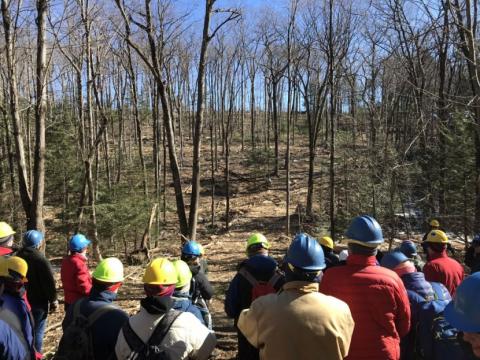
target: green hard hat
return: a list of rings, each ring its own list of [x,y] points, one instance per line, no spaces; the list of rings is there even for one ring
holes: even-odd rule
[[[256,244],[262,244],[262,247],[266,249],[267,249],[271,246],[270,245],[268,241],[264,235],[260,233],[253,233],[248,239],[246,249],[248,250],[249,247]]]
[[[176,260],[172,261],[177,273],[177,282],[175,286],[176,288],[180,288],[186,285],[190,282],[192,278],[192,274],[189,267],[187,263],[182,260]]]
[[[111,257],[103,260],[98,264],[95,270],[91,276],[97,280],[105,282],[112,283],[122,282],[124,279],[124,271],[122,262],[117,258]]]

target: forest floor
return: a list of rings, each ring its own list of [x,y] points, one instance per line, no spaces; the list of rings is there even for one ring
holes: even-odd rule
[[[285,170],[281,169],[278,177],[273,177],[268,182],[265,167],[246,162],[246,151],[242,151],[240,145],[235,145],[232,149],[231,169],[232,173],[231,179],[234,195],[230,201],[231,216],[229,230],[225,231],[225,222],[222,218],[225,212],[225,197],[215,195],[217,220],[215,231],[210,226],[211,199],[208,181],[204,180],[200,202],[199,227],[197,240],[204,245],[209,266],[209,278],[215,289],[215,295],[211,304],[214,326],[218,342],[217,347],[217,359],[234,359],[236,352],[236,334],[232,320],[226,317],[223,308],[223,303],[227,287],[235,273],[237,264],[245,258],[245,241],[251,233],[256,231],[264,233],[272,244],[271,255],[278,260],[282,258],[291,238],[286,236],[285,183]],[[291,179],[291,234],[299,230],[299,218],[295,211],[298,204],[305,204],[307,190],[308,148],[307,144],[298,142],[292,148]],[[125,271],[126,277],[124,285],[120,288],[117,304],[132,315],[139,310],[139,301],[143,295],[141,280],[144,270],[143,266],[126,266]],[[44,343],[44,354],[53,354],[61,336],[61,322],[64,315],[62,304],[59,310],[49,316],[47,330]],[[171,241],[155,251],[157,256],[179,257],[180,247]],[[165,238],[177,239],[176,214],[171,212],[168,216]],[[320,179],[320,172],[316,180],[317,187],[316,200],[317,206],[322,195],[317,191],[326,189],[327,178]],[[313,227],[306,229],[316,235],[321,235],[322,229]],[[59,256],[52,262],[59,278]],[[209,170],[205,165],[202,170],[204,179],[208,179]],[[319,161],[327,158],[327,153],[319,153]],[[171,199],[173,203],[173,190],[169,189]],[[63,298],[63,291],[59,290],[59,298]],[[223,174],[223,167],[216,173]],[[205,146],[204,154],[210,154]],[[185,178],[190,177],[185,169]],[[92,261],[90,265],[92,269],[95,265]],[[217,178],[219,184],[223,179]],[[62,284],[58,281],[59,289]]]

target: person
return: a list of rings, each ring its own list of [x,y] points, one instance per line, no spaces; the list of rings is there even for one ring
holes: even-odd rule
[[[81,298],[89,295],[92,285],[92,281],[87,264],[87,253],[88,247],[91,242],[82,234],[77,234],[72,236],[69,242],[69,248],[70,254],[63,258],[61,266],[61,279],[64,291],[65,311],[68,311],[69,306]]]
[[[465,264],[470,268],[471,274],[480,271],[480,234],[476,234],[473,239],[470,245],[467,249],[465,255]]]
[[[242,310],[238,322],[238,327],[252,345],[260,349],[260,359],[273,359],[282,360],[299,359],[306,360],[311,359],[340,360],[347,356],[354,327],[354,323],[349,307],[345,302],[319,292],[319,282],[322,277],[322,270],[326,268],[323,251],[316,239],[302,233],[296,236],[289,247],[285,260],[286,264],[286,281],[279,293],[266,295],[254,300],[249,309]]]
[[[427,239],[422,244],[423,247],[427,256],[427,262],[423,269],[426,280],[434,282],[441,282],[447,289],[453,298],[454,298],[456,289],[464,277],[464,269],[457,261],[449,257],[446,252],[449,240],[445,233],[440,230],[433,230],[428,235]]]
[[[326,266],[325,271],[330,268],[334,266],[338,265],[339,261],[340,261],[338,255],[334,253],[333,248],[334,250],[334,245],[333,241],[330,237],[326,236],[323,236],[320,240],[320,244],[322,248],[325,258]]]
[[[121,309],[113,305],[123,281],[124,281],[124,270],[122,262],[118,258],[110,257],[102,260],[97,266],[92,275],[93,278],[91,291],[88,297],[79,299],[68,308],[65,318],[62,323],[62,327],[65,333],[67,329],[75,320],[75,314],[77,310],[81,316],[87,317],[102,308],[108,307],[108,311],[103,312],[90,327],[92,343],[92,347],[94,359],[108,359],[114,351],[117,338],[122,327],[128,320],[128,315]]]
[[[173,309],[181,311],[186,311],[191,313],[197,317],[201,322],[203,324],[205,324],[202,314],[199,308],[192,303],[190,296],[190,288],[192,276],[191,272],[188,266],[184,261],[180,260],[176,260],[172,261],[177,273],[177,282],[175,285],[175,290],[172,297],[173,301]]]
[[[332,268],[326,272],[320,285],[320,292],[336,297],[344,301],[349,305],[355,324],[348,360],[362,359],[379,360],[398,360],[400,356],[400,339],[408,333],[410,328],[410,306],[405,287],[397,274],[390,270],[377,265],[376,254],[378,246],[384,241],[381,227],[372,216],[363,215],[353,219],[346,233],[348,244],[349,254],[346,265]]]
[[[258,349],[251,345],[242,333],[237,327],[238,319],[242,310],[249,308],[252,302],[252,291],[254,286],[246,277],[249,273],[255,280],[267,283],[273,278],[274,283],[272,286],[274,291],[280,290],[284,282],[284,278],[279,272],[277,263],[269,254],[270,244],[264,235],[259,233],[254,233],[247,239],[246,248],[247,259],[241,262],[237,267],[237,272],[228,287],[226,294],[224,305],[225,311],[228,317],[234,319],[234,325],[237,330],[237,334],[238,350],[237,359],[242,360],[254,360],[259,358],[259,353]]]
[[[463,332],[463,340],[470,344],[473,354],[480,359],[480,310],[478,304],[478,299],[480,295],[480,273],[476,272],[468,277],[458,286],[456,294],[452,302],[447,305],[444,312],[446,320],[454,327]]]
[[[423,267],[425,264],[421,257],[418,255],[417,250],[416,244],[413,241],[409,240],[403,240],[399,248],[399,251],[403,253],[406,257],[412,261],[417,271],[423,271]]]
[[[422,239],[422,242],[426,241],[429,233],[434,230],[443,230],[441,229],[439,221],[436,219],[432,219],[429,223],[429,227],[427,231],[424,235]]]
[[[422,312],[427,312],[440,313],[451,300],[451,296],[445,286],[440,283],[426,281],[423,273],[417,271],[413,262],[401,251],[393,251],[385,255],[382,260],[381,265],[395,272],[402,280],[407,292],[410,304],[411,316],[411,330],[408,335],[401,339],[401,360],[415,360],[419,354],[432,353],[431,349],[422,348],[422,345],[431,344],[431,341],[421,341],[420,336],[417,330]],[[431,323],[429,328],[432,328]]]
[[[15,324],[10,325],[8,321],[5,320],[0,317],[0,358],[6,360],[31,359],[30,349],[19,332],[18,334],[14,329]],[[5,279],[8,275],[6,263],[8,259],[5,257],[0,257],[0,315],[3,311],[3,302],[2,297],[5,286]],[[15,320],[15,318],[11,318],[8,320]]]
[[[13,251],[14,234],[16,233],[8,223],[4,222],[0,222],[0,256],[11,255],[13,255],[14,249]]]
[[[44,239],[44,234],[36,230],[28,230],[23,236],[23,247],[17,252],[17,256],[24,259],[28,265],[28,270],[27,275],[28,281],[26,285],[27,295],[28,300],[31,306],[31,311],[34,319],[35,347],[39,352],[42,352],[43,339],[46,326],[48,313],[56,310],[58,306],[56,285],[50,262],[47,259],[38,249],[41,245]]]
[[[429,233],[434,230],[439,230],[444,231],[441,227],[439,221],[435,219],[432,219],[429,224],[429,228],[428,230],[424,235],[422,239],[422,242],[425,242],[427,239]],[[453,255],[455,255],[455,250],[451,244],[450,242],[446,244],[447,248],[447,251],[451,253]]]
[[[203,271],[200,263],[201,251],[199,244],[195,241],[187,241],[182,248],[181,259],[187,263],[192,274],[190,293],[192,303],[198,307],[202,313],[205,323],[210,330],[213,327],[211,315],[208,307],[208,303],[214,295],[214,291],[207,277]]]
[[[34,328],[33,317],[31,313],[30,306],[25,296],[25,285],[27,281],[26,274],[27,276],[28,266],[25,260],[16,256],[12,256],[2,260],[4,262],[4,269],[2,279],[4,290],[0,298],[0,320],[13,330],[16,335],[16,339],[12,341],[13,348],[5,350],[12,356],[13,353],[17,353],[28,354],[28,356],[18,359],[39,359],[43,356],[36,351],[34,341]],[[18,348],[18,340],[22,345]]]
[[[119,334],[115,348],[116,357],[120,360],[129,359],[132,354],[132,347],[137,348],[132,345],[139,341],[155,346],[166,355],[166,358],[179,360],[186,359],[206,360],[215,348],[216,340],[214,333],[210,331],[192,314],[188,312],[177,312],[172,309],[173,303],[172,295],[178,280],[174,265],[167,258],[156,258],[146,267],[143,279],[144,289],[146,297],[141,300],[140,311],[131,317]],[[168,330],[163,338],[159,340],[151,339],[164,318],[172,315],[174,319],[164,330]]]

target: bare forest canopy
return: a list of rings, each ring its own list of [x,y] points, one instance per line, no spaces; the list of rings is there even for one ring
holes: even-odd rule
[[[234,209],[229,205],[240,183],[248,183],[250,191],[273,186],[285,205],[285,232],[297,231],[300,221],[289,223],[294,216],[337,237],[351,217],[365,212],[377,217],[391,235],[397,230],[412,231],[434,215],[451,230],[466,236],[480,230],[480,83],[478,73],[478,2],[467,0],[379,0],[365,1],[343,0],[238,1],[214,0],[182,1],[0,0],[0,160],[1,218],[12,223],[17,229],[54,227],[61,233],[86,232],[94,241],[96,254],[113,239],[120,239],[130,248],[146,249],[168,223],[187,238],[196,238],[198,223],[203,229],[228,231]],[[299,201],[291,202],[291,164],[306,160],[300,182],[307,190]],[[292,145],[305,151],[292,153]]]

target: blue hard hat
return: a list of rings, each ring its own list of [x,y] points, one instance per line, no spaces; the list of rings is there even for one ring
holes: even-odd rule
[[[476,272],[468,277],[457,287],[454,299],[446,306],[444,314],[447,321],[454,327],[461,331],[475,333],[480,332],[480,307],[478,303],[478,299],[480,296],[480,272]]]
[[[407,257],[403,252],[399,251],[394,251],[384,255],[381,260],[380,265],[389,269],[393,269],[395,268],[399,265],[409,260]]]
[[[307,271],[316,271],[324,269],[326,267],[323,250],[317,240],[304,233],[298,233],[295,237],[290,245],[285,258],[285,261],[297,268]]]
[[[378,222],[372,217],[367,215],[362,216],[358,216],[353,219],[345,235],[352,241],[366,246],[374,247],[384,242],[382,230]]]
[[[399,250],[409,258],[413,257],[413,256],[417,255],[417,251],[416,246],[414,242],[410,240],[404,240],[400,246]]]
[[[42,232],[35,230],[28,230],[23,236],[23,245],[26,247],[36,247],[42,242],[44,238],[44,234]]]
[[[201,255],[201,249],[199,245],[196,241],[191,240],[187,242],[186,242],[183,247],[182,250],[182,255],[199,256]]]
[[[76,235],[72,236],[69,242],[69,247],[70,251],[75,252],[80,252],[85,248],[92,242],[86,238],[83,234],[74,234]]]

